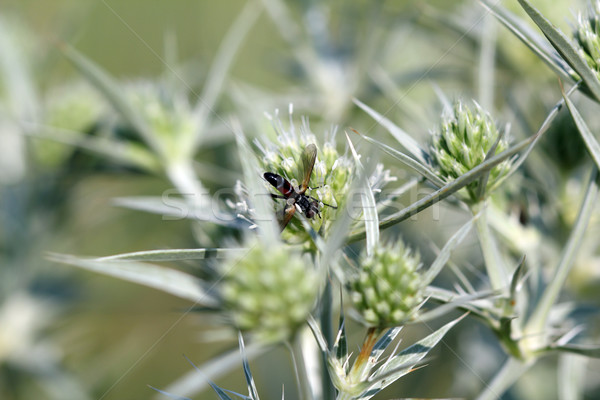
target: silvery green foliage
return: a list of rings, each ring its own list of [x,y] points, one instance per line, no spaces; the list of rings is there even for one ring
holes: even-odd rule
[[[465,316],[460,317],[448,323],[414,344],[400,351],[395,343],[403,326],[398,326],[390,329],[382,328],[370,328],[367,332],[358,355],[354,357],[348,352],[345,322],[343,314],[340,318],[340,324],[333,347],[330,350],[315,320],[309,320],[310,326],[317,340],[320,350],[326,358],[330,378],[337,391],[336,400],[363,400],[372,398],[380,391],[398,379],[415,370],[415,367],[444,336],[455,325]]]

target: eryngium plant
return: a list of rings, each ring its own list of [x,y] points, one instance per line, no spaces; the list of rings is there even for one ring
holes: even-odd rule
[[[287,179],[297,189],[303,178],[303,170],[302,155],[306,146],[310,144],[315,144],[317,148],[317,154],[309,184],[310,189],[307,193],[321,202],[334,206],[339,209],[343,206],[345,197],[349,190],[354,166],[352,160],[337,151],[335,144],[335,130],[331,130],[330,138],[321,143],[311,131],[307,120],[303,119],[298,135],[293,122],[287,130],[276,115],[272,120],[278,143],[273,143],[264,137],[260,140],[255,142],[260,151],[258,158],[265,172],[272,172],[280,175]],[[321,218],[317,217],[311,220],[313,228],[323,234],[329,229],[337,211],[330,207],[320,207]],[[283,232],[284,239],[290,240],[295,237],[295,241],[307,239],[304,229],[293,220]],[[283,200],[278,208],[279,213],[284,206]],[[265,182],[266,186],[271,192],[273,188]]]
[[[261,241],[250,242],[248,252],[239,257],[232,257],[223,266],[224,277],[219,286],[224,308],[231,318],[235,326],[242,331],[250,333],[257,340],[270,343],[291,339],[300,326],[304,324],[315,303],[320,290],[319,276],[314,266],[298,253],[281,244],[267,245]]]
[[[410,319],[414,318],[423,299],[423,280],[418,270],[420,266],[420,257],[418,253],[414,253],[399,240],[388,244],[376,246],[371,255],[362,254],[360,269],[350,280],[351,300],[366,325],[374,327],[397,326]]]
[[[309,184],[309,189],[306,193],[319,201],[334,207],[320,206],[320,215],[310,220],[312,228],[322,236],[327,237],[334,221],[346,204],[353,180],[356,174],[355,163],[349,154],[348,147],[343,151],[338,151],[336,144],[336,128],[334,127],[324,135],[325,140],[319,140],[311,130],[307,119],[303,118],[299,128],[293,123],[292,106],[290,105],[289,113],[290,121],[289,126],[285,127],[276,112],[275,116],[270,116],[276,136],[276,144],[263,135],[254,142],[259,151],[257,157],[263,172],[271,172],[280,175],[286,179],[297,189],[303,180],[303,168],[302,155],[306,146],[313,143],[317,148],[317,153]],[[283,231],[281,237],[288,242],[301,243],[310,243],[309,235],[295,216]],[[379,163],[369,178],[371,189],[375,191],[379,190],[388,183],[397,180]],[[285,207],[285,202],[280,200],[276,206],[276,211],[281,216]],[[271,193],[280,194],[265,180],[264,185]]]
[[[491,115],[474,102],[474,107],[470,107],[461,101],[456,101],[452,109],[443,116],[440,126],[432,133],[431,154],[434,160],[438,175],[448,182],[460,177],[490,157],[500,153],[507,149],[509,144],[506,135],[506,130],[499,130],[496,125]],[[473,182],[466,187],[467,196],[466,201],[477,202],[488,192],[494,189],[508,172],[511,164],[510,159],[491,169],[485,188],[480,187],[482,180]]]
[[[579,47],[579,53],[585,60],[590,68],[595,72],[596,76],[600,78],[600,1],[596,1],[590,4],[587,15],[580,12],[578,15],[574,34],[574,38]]]

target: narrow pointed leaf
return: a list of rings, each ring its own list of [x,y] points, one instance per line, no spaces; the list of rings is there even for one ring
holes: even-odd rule
[[[437,276],[450,258],[451,254],[464,239],[471,229],[473,224],[473,219],[470,219],[467,223],[460,228],[447,242],[423,277],[423,281],[425,285],[429,285]]]
[[[199,144],[204,132],[210,113],[215,113],[214,108],[221,92],[228,73],[238,51],[244,40],[248,37],[248,33],[257,20],[262,10],[262,7],[259,2],[247,2],[242,11],[233,23],[223,41],[206,77],[206,82],[197,104],[195,112],[196,117],[199,122],[199,127],[196,133],[196,137],[192,138],[195,146]]]
[[[498,1],[494,2],[487,0],[479,0],[482,5],[488,10],[520,40],[548,65],[561,79],[572,82],[573,78],[569,74],[570,67],[559,55],[538,33],[533,31],[530,27],[507,10],[497,5]]]
[[[430,285],[426,289],[425,293],[429,298],[442,303],[450,303],[461,296],[461,295],[443,288],[435,287]],[[489,314],[487,311],[482,311],[482,307],[481,307],[474,303],[468,302],[459,306],[460,309],[467,311],[478,316],[484,317]],[[476,295],[479,294],[478,298],[484,298],[495,294],[491,291],[486,291],[484,292],[476,292],[472,294]],[[492,307],[492,303],[483,308],[485,310],[488,308]]]
[[[367,178],[365,169],[360,161],[359,157],[347,133],[345,134],[351,151],[355,160],[356,168],[361,178],[360,187],[361,192],[361,200],[365,226],[366,238],[366,249],[368,255],[372,255],[379,242],[379,220],[375,199]]]
[[[317,321],[311,316],[308,317],[307,322],[313,334],[320,349],[323,354],[328,354],[328,348],[327,341],[322,332]]]
[[[527,270],[525,262],[525,255],[523,255],[520,261],[518,266],[513,274],[511,281],[510,288],[510,299],[516,300],[517,289],[519,284],[521,283],[524,276]]]
[[[61,48],[64,54],[78,69],[104,96],[113,107],[118,114],[138,132],[144,140],[157,154],[161,154],[161,147],[146,121],[143,117],[130,103],[123,93],[122,85],[117,82],[97,65],[69,45],[63,44]]]
[[[468,306],[472,305],[474,301],[494,296],[496,293],[492,291],[487,291],[483,292],[478,292],[474,294],[465,295],[461,296],[457,296],[451,300],[420,315],[415,319],[414,323],[424,323],[448,314],[450,312],[456,309],[464,309],[468,311]]]
[[[157,289],[194,302],[200,304],[210,307],[219,307],[219,301],[214,297],[202,289],[202,281],[193,276],[180,271],[155,265],[132,261],[100,261],[93,259],[88,259],[62,254],[54,254],[49,257],[53,261],[75,266],[92,271],[115,277]]]
[[[388,119],[383,115],[372,109],[357,99],[353,99],[354,103],[370,115],[376,122],[384,127],[388,132],[394,136],[399,143],[403,147],[416,159],[423,164],[427,164],[427,154],[413,138]]]
[[[237,397],[246,400],[254,400],[249,397],[239,393],[219,387],[218,385],[211,380],[205,377],[205,379],[211,387],[217,394],[221,400],[234,400],[226,393],[231,393]],[[198,373],[204,377],[203,373],[188,357],[184,355],[187,361],[193,366],[196,371],[196,375]]]
[[[600,176],[598,172],[598,168],[594,167],[590,175],[585,196],[580,207],[578,215],[566,244],[563,249],[560,259],[555,269],[553,278],[545,289],[540,300],[535,309],[527,325],[526,331],[531,332],[540,332],[544,329],[552,307],[558,299],[561,290],[566,280],[578,250],[584,238],[585,232],[597,205],[596,201],[598,196],[599,185]]]
[[[553,46],[560,54],[563,58],[581,78],[589,90],[596,101],[600,101],[600,83],[593,70],[589,67],[584,59],[573,45],[568,37],[553,25],[527,0],[518,0],[522,7],[536,24]]]
[[[160,215],[166,220],[173,220],[190,219],[194,220],[214,223],[223,226],[240,229],[246,229],[250,226],[250,222],[235,215],[217,210],[195,208],[183,199],[176,197],[172,197],[165,194],[163,197],[144,196],[128,197],[122,197],[113,199],[113,203],[117,206],[146,212]]]
[[[334,342],[334,349],[336,356],[337,360],[343,360],[347,357],[348,353],[348,348],[345,323],[345,318],[344,311],[343,307],[340,308],[339,323],[338,332],[336,338]],[[342,289],[340,286],[340,304],[344,304],[342,296]]]
[[[423,164],[418,161],[387,145],[368,136],[360,134],[363,139],[377,146],[382,150],[416,172],[430,181],[437,187],[442,187],[445,183],[434,171],[425,164]]]
[[[139,261],[152,261],[156,262],[165,261],[192,260],[214,258],[220,259],[238,255],[247,249],[239,248],[206,248],[202,249],[180,249],[158,250],[143,251],[119,254],[105,257],[97,258],[96,261],[116,261],[120,260]]]
[[[323,247],[319,247],[321,254],[320,263],[324,266],[338,275],[339,269],[328,267],[331,265],[336,265],[336,260],[340,253],[339,249],[347,243],[348,233],[353,223],[356,221],[357,217],[355,210],[351,209],[351,203],[347,201],[344,206],[344,210],[339,210],[336,216],[336,219],[327,238],[327,243]],[[368,181],[366,174],[367,169],[371,166],[367,164],[367,168],[357,169],[357,175],[353,178],[349,193],[356,193],[364,187]],[[344,276],[338,276],[341,283],[346,280]],[[377,215],[377,208],[372,211]]]
[[[82,132],[74,132],[34,123],[25,122],[24,125],[27,134],[34,137],[61,143],[82,149],[96,154],[119,163],[143,169],[155,173],[160,173],[161,169],[160,164],[156,156],[145,147],[137,143],[115,140],[105,137],[90,136]]]
[[[398,335],[402,329],[402,326],[394,327],[385,331],[380,339],[376,343],[371,353],[371,358],[373,362],[377,362],[381,356],[385,351],[388,347]]]
[[[407,207],[387,217],[380,222],[380,229],[384,229],[394,225],[426,209],[432,205],[448,197],[472,182],[478,179],[484,173],[536,142],[539,138],[542,132],[538,132],[527,139],[482,163],[471,170],[432,193]],[[364,231],[358,231],[351,234],[349,241],[359,240],[364,237]]]
[[[560,99],[555,105],[547,116],[535,135],[522,142],[530,141],[530,143],[525,150],[513,163],[508,173],[496,181],[491,190],[503,183],[509,177],[522,165],[537,142],[548,129],[560,111],[564,104],[564,99]],[[579,88],[579,82],[569,89],[566,95],[570,96],[573,92]]]
[[[250,397],[255,400],[258,400],[259,398],[254,380],[252,374],[250,370],[249,363],[245,351],[245,346],[242,334],[238,332],[238,339],[239,343],[240,353],[242,357],[244,374],[247,384]]]
[[[271,201],[271,197],[260,178],[263,172],[259,167],[255,155],[246,139],[246,138],[238,121],[232,121],[232,125],[234,132],[240,161],[243,167],[244,181],[247,186],[252,205],[255,211],[256,224],[258,225],[260,234],[265,243],[272,244],[279,242],[279,230],[275,220],[275,216],[272,210]]]
[[[381,390],[411,371],[412,367],[400,368],[398,371],[397,368],[407,365],[415,365],[421,361],[429,352],[436,345],[441,341],[447,332],[466,316],[465,314],[442,327],[428,336],[407,348],[389,360],[380,368],[377,371],[372,378],[373,384],[370,390]],[[396,371],[391,377],[387,374],[392,371]]]
[[[241,355],[237,345],[235,348],[213,358],[208,361],[199,367],[197,367],[192,363],[195,369],[181,377],[175,382],[169,385],[166,390],[172,393],[181,393],[188,396],[192,396],[206,389],[210,381],[218,378],[234,370],[238,369],[241,361]],[[252,359],[261,355],[267,350],[264,346],[258,343],[250,343],[245,346],[246,357]],[[199,380],[199,375],[198,371],[203,378]]]
[[[220,400],[234,400],[229,396],[228,396],[226,392],[221,388],[219,386],[212,382],[209,382],[209,383],[211,387],[219,397]],[[241,398],[245,397],[246,396],[240,395]]]
[[[583,345],[569,344],[567,345],[563,345],[549,346],[546,350],[552,351],[556,351],[569,353],[582,355],[588,357],[596,358],[600,358],[600,345]]]
[[[491,170],[486,173],[482,175],[478,183],[478,189],[477,198],[483,199],[487,186]],[[495,153],[498,145],[506,133],[506,129],[500,130],[500,132],[496,140],[485,156],[484,161],[492,157]]]
[[[179,400],[192,400],[189,398],[175,395],[165,391],[159,389],[149,385],[150,388],[172,399]]]
[[[568,96],[563,93],[563,97],[570,113],[584,141],[589,152],[597,166],[600,170],[600,145],[598,141],[587,125],[579,112]]]

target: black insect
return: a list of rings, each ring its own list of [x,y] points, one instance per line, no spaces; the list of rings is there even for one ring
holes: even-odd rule
[[[295,188],[290,182],[280,175],[269,172],[264,173],[264,178],[281,193],[281,195],[271,194],[274,199],[286,199],[286,205],[283,211],[283,215],[280,219],[280,226],[282,230],[287,226],[297,209],[307,218],[312,219],[317,215],[321,218],[319,207],[320,201],[304,193],[310,188],[308,186],[316,158],[317,150],[315,144],[308,144],[304,150],[302,157],[302,173],[303,177],[299,188]],[[324,203],[323,204],[333,208],[338,208]]]

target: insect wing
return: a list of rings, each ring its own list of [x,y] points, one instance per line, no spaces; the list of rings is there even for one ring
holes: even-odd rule
[[[269,172],[267,172],[263,175],[266,180],[280,192],[283,196],[288,197],[295,191],[292,185],[283,177],[277,174]]]
[[[287,205],[285,209],[283,211],[283,215],[279,222],[281,231],[283,231],[293,216],[296,210],[296,206],[294,205]]]
[[[306,146],[302,155],[302,182],[299,189],[301,194],[302,194],[307,190],[312,172],[316,158],[317,153],[317,149],[315,144],[310,144]]]

